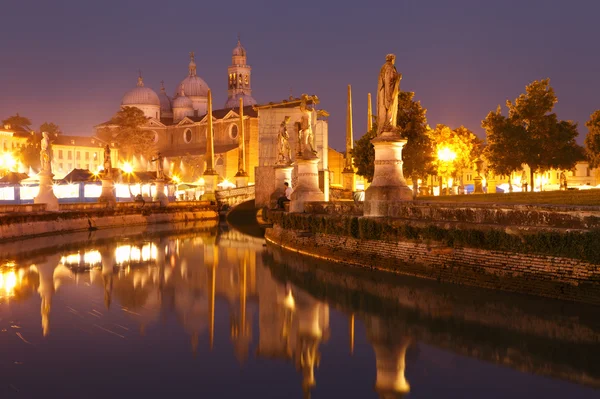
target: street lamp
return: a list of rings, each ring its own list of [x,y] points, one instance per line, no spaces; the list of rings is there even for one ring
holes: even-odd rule
[[[438,150],[437,153],[438,160],[446,164],[445,169],[448,170],[451,163],[456,159],[457,155],[453,150],[448,147],[443,147]],[[442,173],[440,184],[440,196],[443,186],[443,175]],[[447,178],[447,186],[448,184],[447,190],[448,194],[450,191],[450,179]]]

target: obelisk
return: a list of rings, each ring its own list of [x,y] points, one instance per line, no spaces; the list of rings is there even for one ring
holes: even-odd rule
[[[214,168],[214,136],[212,114],[212,94],[209,88],[207,96],[207,143],[205,160],[206,158],[206,168],[203,174],[203,176],[205,183],[205,191],[203,197],[206,200],[215,200],[215,191],[217,187],[218,175]]]
[[[348,85],[347,111],[346,126],[346,147],[345,166],[342,172],[343,180],[343,189],[352,193],[355,191],[355,172],[353,166],[352,156],[353,144],[353,136],[352,113],[352,104],[351,85]]]
[[[244,118],[243,103],[243,99],[244,98],[240,97],[239,102],[239,119],[240,117],[239,126],[239,133],[240,141],[238,157],[238,171],[235,176],[236,183],[236,187],[244,187],[248,186],[248,182],[249,178],[248,174],[245,170],[246,161],[245,160],[245,137]]]
[[[368,93],[368,108],[367,127],[367,132],[369,132],[372,130],[373,126],[372,106],[372,104],[371,93]]]

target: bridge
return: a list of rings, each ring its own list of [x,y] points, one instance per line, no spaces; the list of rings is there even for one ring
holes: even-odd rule
[[[255,198],[255,185],[252,186],[240,187],[223,190],[219,190],[215,191],[215,195],[218,207],[220,213],[226,214],[239,205],[251,201],[253,202]]]

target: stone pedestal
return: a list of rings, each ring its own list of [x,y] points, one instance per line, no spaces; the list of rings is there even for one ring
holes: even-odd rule
[[[205,172],[203,176],[205,183],[205,191],[202,196],[202,200],[216,201],[215,192],[217,188],[218,180],[218,175],[214,170],[209,172]]]
[[[412,200],[412,191],[407,185],[403,175],[402,166],[402,149],[406,142],[398,133],[385,132],[371,141],[374,146],[375,154],[374,176],[371,184],[365,193],[364,216],[387,216],[388,204],[392,202]]]
[[[482,179],[480,176],[476,176],[474,179],[474,194],[483,194],[484,192],[483,190]]]
[[[46,209],[49,211],[58,211],[59,209],[58,200],[53,191],[53,174],[49,171],[43,171],[38,174],[40,179],[39,186],[39,193],[34,199],[34,204],[43,203],[47,205]]]
[[[153,199],[153,201],[158,201],[160,202],[160,206],[163,207],[167,206],[169,202],[168,198],[165,194],[164,192],[165,186],[165,180],[161,179],[158,179],[154,181],[155,185],[155,193]]]
[[[102,190],[101,194],[98,199],[98,203],[106,203],[110,206],[114,206],[116,203],[116,197],[114,191],[114,182],[112,178],[108,177],[101,178],[102,184]]]
[[[244,187],[248,186],[249,177],[247,173],[245,172],[238,172],[235,176],[235,181],[236,187]]]
[[[324,194],[319,188],[319,175],[318,166],[319,158],[315,156],[312,158],[297,158],[295,162],[298,169],[298,182],[291,195],[290,212],[304,212],[304,203],[312,201],[324,201]]]
[[[356,177],[355,173],[353,169],[345,169],[342,171],[343,189],[352,192],[356,191]]]
[[[278,165],[273,167],[275,174],[275,190],[271,193],[270,198],[270,205],[272,206],[277,203],[277,199],[285,195],[285,190],[284,183],[287,182],[291,186],[293,166],[289,165]]]

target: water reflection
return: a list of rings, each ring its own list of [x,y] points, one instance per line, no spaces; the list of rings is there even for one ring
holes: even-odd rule
[[[332,339],[348,339],[349,346],[329,362],[343,363],[355,353],[356,345],[369,345],[374,355],[368,366],[372,371],[371,392],[377,398],[398,398],[410,394],[414,381],[408,377],[407,354],[420,342],[479,359],[596,387],[600,386],[600,373],[596,363],[585,359],[597,359],[600,328],[594,319],[588,319],[582,306],[576,313],[571,308],[549,311],[534,300],[514,304],[502,302],[508,296],[487,296],[487,301],[479,301],[477,295],[460,289],[395,280],[386,275],[344,271],[333,265],[324,265],[272,248],[264,249],[263,241],[231,230],[175,233],[139,239],[117,238],[99,243],[95,242],[57,251],[21,252],[0,267],[0,321],[7,320],[12,304],[40,299],[39,323],[42,337],[64,334],[71,326],[63,321],[54,321],[54,311],[87,320],[92,327],[119,339],[141,339],[154,327],[166,332],[172,327],[169,321],[175,315],[176,325],[187,334],[187,346],[195,359],[203,351],[216,349],[216,319],[228,317],[228,340],[236,360],[241,366],[253,358],[284,362],[294,366],[299,380],[294,391],[307,399],[320,385],[318,370],[324,357],[323,351]],[[73,299],[74,294],[84,303],[95,289],[102,293],[104,310],[93,307],[86,315]],[[35,333],[23,329],[18,338],[29,343],[35,341]],[[332,311],[347,319],[347,325],[332,325]],[[171,351],[171,341],[161,340],[162,349],[154,348],[165,356]],[[344,375],[337,382],[341,393],[348,384]],[[285,388],[265,383],[265,393]],[[86,332],[88,324],[77,327]],[[368,374],[360,374],[356,378],[365,379]],[[31,317],[24,312],[20,318]],[[97,345],[109,345],[99,340]]]

